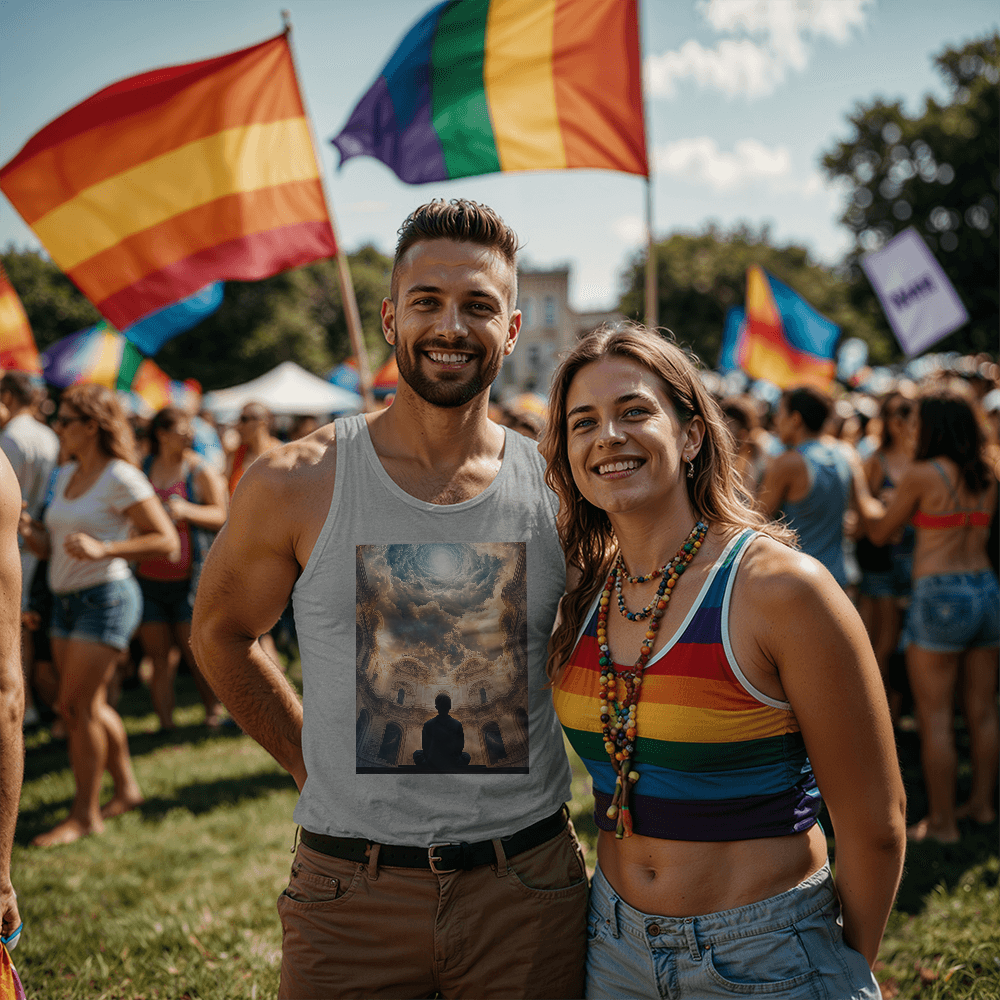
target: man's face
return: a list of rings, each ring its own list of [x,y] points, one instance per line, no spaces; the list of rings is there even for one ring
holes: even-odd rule
[[[775,416],[774,423],[774,430],[781,443],[787,446],[791,444],[794,436],[795,428],[795,424],[786,406],[786,401],[783,397],[779,403]]]
[[[512,308],[515,278],[514,268],[492,251],[475,244],[442,239],[418,243],[409,249],[396,269],[396,299],[384,299],[382,309],[383,332],[388,342],[396,345],[396,358],[401,380],[426,402],[443,407],[460,407],[487,390],[497,376],[504,358],[514,348],[522,315]]]

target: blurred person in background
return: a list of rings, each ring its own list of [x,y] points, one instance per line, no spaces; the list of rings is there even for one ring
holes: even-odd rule
[[[22,509],[19,486],[10,462],[0,454],[0,932],[9,951],[16,945],[21,926],[17,897],[11,882],[11,857],[23,777],[24,755],[23,723],[25,686],[21,668],[20,639],[21,562],[18,547],[18,527]]]
[[[289,441],[294,441],[299,440],[316,430],[321,426],[319,419],[313,415],[302,415],[295,418],[288,436]]]
[[[59,677],[58,709],[67,726],[70,759],[77,788],[69,817],[31,842],[41,847],[72,842],[85,835],[102,832],[105,818],[118,815],[142,803],[142,794],[132,769],[126,733],[120,715],[108,704],[107,690],[122,652],[126,650],[141,618],[141,593],[127,563],[147,557],[177,553],[180,538],[147,478],[139,471],[134,437],[123,409],[109,388],[92,384],[72,386],[63,393],[54,424],[69,462],[59,470],[43,524],[22,513],[21,535],[39,558],[49,558],[49,583],[55,599],[50,629],[53,655]],[[99,801],[101,779],[106,766],[114,781],[114,796],[102,810]]]
[[[761,507],[771,518],[783,514],[789,526],[798,534],[802,550],[820,561],[845,590],[850,583],[844,556],[844,519],[856,492],[856,480],[862,477],[861,465],[853,451],[822,435],[831,410],[831,401],[826,395],[811,387],[799,387],[783,392],[775,418],[775,429],[787,450],[768,464],[759,495]]]
[[[915,529],[907,522],[886,545],[876,545],[861,528],[855,549],[861,572],[858,609],[870,637],[886,690],[894,725],[898,723],[901,705],[901,694],[889,682],[890,661],[899,644],[905,608],[910,596]],[[883,399],[880,410],[881,437],[880,446],[864,463],[865,480],[872,495],[890,497],[913,463],[914,440],[912,415],[917,405],[898,392],[891,392]]]
[[[728,397],[722,400],[720,405],[728,427],[736,445],[736,471],[745,490],[750,497],[755,497],[763,478],[767,463],[767,455],[756,438],[756,433],[760,426],[756,408],[752,400],[743,395]]]
[[[174,689],[177,660],[170,655],[176,644],[192,674],[206,710],[206,724],[215,728],[221,722],[221,705],[194,660],[189,641],[192,610],[199,571],[215,533],[222,527],[227,515],[227,497],[224,478],[191,449],[192,430],[189,416],[177,407],[165,407],[154,416],[149,427],[150,455],[143,461],[143,469],[176,526],[180,540],[180,559],[176,561],[162,557],[145,559],[135,568],[144,599],[140,639],[152,662],[151,698],[162,729],[173,729]]]
[[[244,406],[238,419],[236,426],[240,442],[230,456],[227,465],[228,494],[232,496],[245,470],[261,455],[282,444],[272,433],[273,418],[271,413],[262,403],[250,402]]]
[[[29,374],[18,371],[9,371],[0,378],[0,403],[8,410],[9,418],[0,434],[0,447],[8,458],[19,486],[23,507],[32,518],[38,518],[45,502],[50,479],[57,462],[59,442],[55,433],[35,417],[37,392]],[[38,725],[40,717],[31,695],[34,654],[30,631],[25,629],[22,639],[22,661],[25,674],[25,704],[24,721],[26,726]],[[27,611],[30,587],[38,561],[33,552],[22,544],[21,555],[21,612]]]
[[[861,497],[861,510],[870,539],[883,545],[908,521],[915,526],[912,601],[908,626],[907,668],[917,714],[924,776],[928,799],[928,815],[907,830],[911,840],[959,841],[958,820],[966,816],[981,824],[993,823],[1000,745],[997,700],[998,646],[1000,642],[1000,589],[985,548],[997,501],[997,481],[984,459],[983,433],[971,403],[955,393],[939,391],[923,396],[914,415],[916,443],[915,460],[898,481],[897,488],[885,505],[870,495]],[[964,704],[971,745],[972,786],[968,802],[956,810],[957,757],[954,734],[954,697],[964,653]]]

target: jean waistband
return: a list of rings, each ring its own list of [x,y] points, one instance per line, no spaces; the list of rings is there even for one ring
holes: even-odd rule
[[[997,579],[992,569],[981,569],[983,570],[958,573],[933,574],[916,578],[913,582],[914,587],[926,586],[939,582],[952,584],[959,583],[977,583],[986,578]]]
[[[787,926],[828,905],[835,897],[830,867],[827,861],[823,866],[792,889],[772,897],[744,906],[698,916],[672,917],[644,913],[619,898],[598,865],[593,876],[591,888],[591,906],[613,923],[614,936],[623,931],[647,942],[654,947],[678,947],[690,945],[694,935],[701,941],[721,941],[744,937],[750,932],[763,933]]]

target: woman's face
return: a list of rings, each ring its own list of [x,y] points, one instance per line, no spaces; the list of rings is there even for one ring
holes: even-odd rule
[[[567,452],[573,478],[582,495],[594,505],[611,513],[633,512],[656,504],[660,510],[671,495],[680,491],[686,501],[685,462],[698,452],[705,426],[698,416],[682,426],[661,379],[636,361],[612,357],[591,363],[580,370],[570,384],[566,402]]]
[[[60,441],[60,451],[73,458],[77,457],[79,448],[86,443],[88,436],[86,432],[91,421],[77,412],[67,404],[60,404],[57,415],[53,421],[53,427]]]
[[[163,429],[159,430],[161,448],[169,450],[184,450],[194,438],[190,424],[186,419],[178,422],[171,430]]]

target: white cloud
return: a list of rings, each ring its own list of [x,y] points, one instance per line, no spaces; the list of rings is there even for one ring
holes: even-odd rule
[[[350,203],[346,206],[346,211],[352,212],[358,214],[376,214],[384,212],[388,210],[389,206],[388,202],[373,200],[367,200]]]
[[[613,222],[612,229],[616,236],[627,244],[631,245],[644,242],[646,237],[646,229],[644,219],[638,215],[626,215],[620,217]]]
[[[722,38],[713,49],[691,39],[677,50],[647,57],[646,67],[649,89],[653,96],[673,97],[679,80],[691,79],[700,86],[716,89],[730,96],[760,97],[772,93],[784,80],[788,69],[804,70],[811,54],[810,42],[825,38],[842,45],[849,40],[852,29],[863,27],[872,0],[702,0],[698,8],[717,33],[738,37]]]
[[[733,152],[721,150],[715,140],[709,137],[698,137],[675,141],[657,149],[654,155],[655,168],[657,172],[695,182],[706,183],[717,191],[728,191],[740,188],[760,179],[774,181],[788,177],[791,171],[791,157],[786,147],[769,148],[754,138],[736,141]]]

